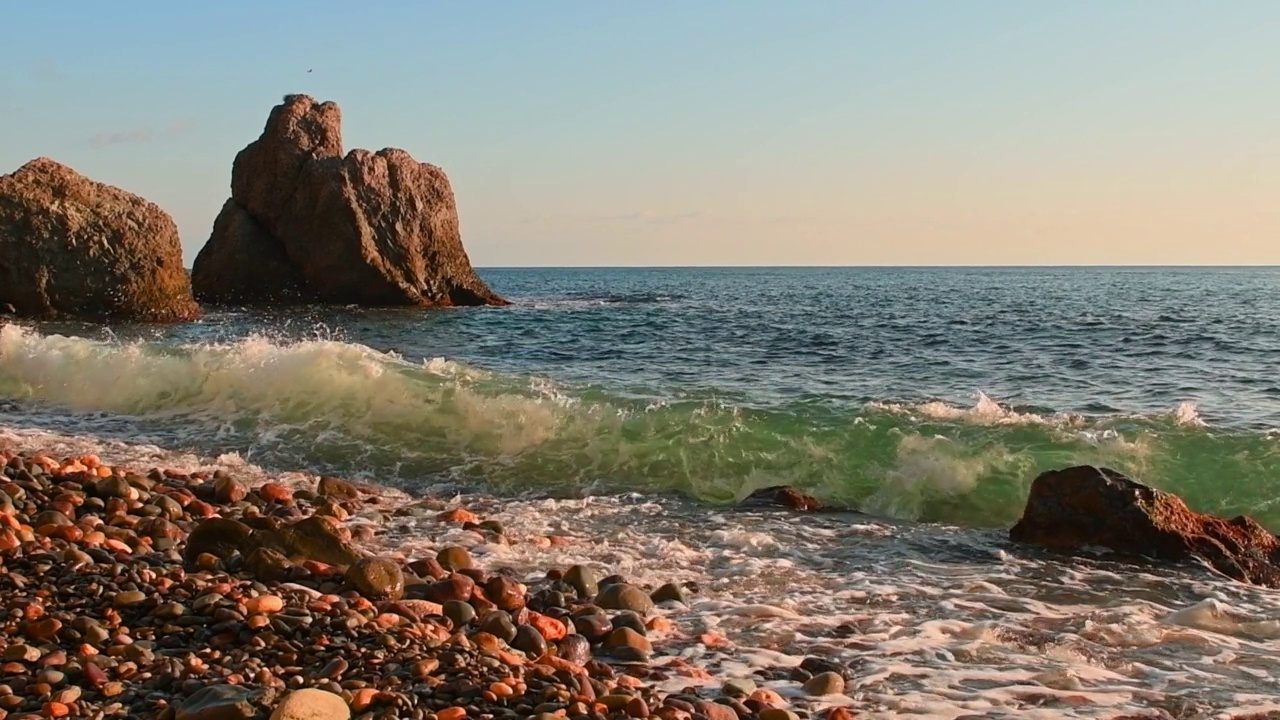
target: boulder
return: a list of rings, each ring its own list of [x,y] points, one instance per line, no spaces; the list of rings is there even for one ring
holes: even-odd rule
[[[1180,497],[1136,482],[1111,469],[1081,466],[1043,473],[1034,480],[1022,518],[1010,529],[1010,538],[1016,542],[1040,546],[1058,552],[1070,553],[1088,547],[1105,547],[1119,554],[1171,561],[1203,560],[1232,579],[1280,588],[1280,543],[1276,536],[1245,515],[1229,519],[1193,512]]]
[[[825,509],[822,503],[815,498],[791,486],[773,486],[754,491],[740,504],[746,507],[758,507],[779,506],[794,510],[809,512]]]
[[[365,557],[352,564],[346,574],[346,581],[349,586],[367,598],[375,600],[398,600],[404,595],[405,578],[399,564],[390,558]]]
[[[222,208],[210,238],[195,260],[192,279],[197,297],[210,302],[241,304],[311,302],[385,306],[506,305],[474,272],[461,242],[455,198],[449,180],[441,168],[415,161],[406,151],[396,149],[343,151],[340,110],[334,102],[320,103],[305,95],[291,95],[272,110],[262,135],[238,154],[232,167],[231,198]]]
[[[16,315],[41,318],[64,316],[90,319],[169,322],[192,320],[201,316],[184,266],[178,230],[172,218],[151,202],[115,187],[90,180],[70,168],[47,158],[36,158],[10,175],[0,176],[0,307],[11,306]]]
[[[312,516],[281,528],[255,531],[246,541],[242,550],[247,556],[259,548],[272,550],[295,562],[301,562],[309,560],[337,566],[349,566],[364,556],[350,545],[350,533],[329,518],[318,516]]]
[[[342,697],[333,693],[314,688],[305,688],[294,691],[284,698],[271,714],[270,720],[349,720],[351,713]]]
[[[211,554],[223,560],[228,559],[241,550],[246,542],[253,533],[252,529],[240,521],[215,516],[201,521],[189,534],[183,556],[189,562],[193,562],[202,554]]]

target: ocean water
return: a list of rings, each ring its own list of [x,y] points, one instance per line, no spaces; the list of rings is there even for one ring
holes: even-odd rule
[[[701,588],[688,608],[665,608],[679,628],[658,651],[712,668],[713,680],[676,676],[678,688],[750,673],[787,695],[798,692],[785,670],[808,654],[828,655],[850,666],[846,702],[870,716],[1112,717],[1135,712],[1174,717],[1211,717],[1271,709],[1280,692],[1280,592],[1235,584],[1199,567],[1122,566],[1104,557],[1069,560],[1014,546],[1004,539],[1037,472],[1083,462],[1104,464],[1183,496],[1197,509],[1227,515],[1246,513],[1280,531],[1280,376],[1280,269],[793,269],[489,269],[481,273],[514,307],[434,311],[305,308],[279,312],[215,311],[200,323],[174,327],[31,324],[0,328],[0,443],[100,453],[116,461],[194,467],[224,466],[248,475],[330,472],[376,481],[405,504],[427,495],[457,500],[500,517],[521,542],[501,546],[412,514],[384,532],[387,548],[414,555],[456,541],[531,575],[568,562],[595,563],[651,582],[690,581]],[[793,484],[858,512],[805,516],[734,509],[733,503],[758,487]],[[550,533],[576,538],[567,548],[536,542]]]

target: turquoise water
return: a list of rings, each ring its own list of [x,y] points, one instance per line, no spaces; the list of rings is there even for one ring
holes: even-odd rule
[[[1103,463],[1183,495],[1197,508],[1224,514],[1249,513],[1280,530],[1280,456],[1272,429],[1279,427],[1280,271],[1268,269],[796,269],[492,269],[481,273],[514,307],[432,311],[309,308],[279,313],[216,311],[201,323],[168,328],[45,324],[4,330],[0,340],[0,424],[118,438],[146,438],[166,447],[241,455],[264,466],[336,471],[409,487],[443,480],[499,492],[559,495],[623,491],[685,495],[726,503],[764,485],[792,483],[869,513],[987,528],[1015,521],[1036,472],[1079,462]]]

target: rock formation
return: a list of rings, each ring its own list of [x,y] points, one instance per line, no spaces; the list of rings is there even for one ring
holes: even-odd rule
[[[318,302],[382,306],[505,305],[474,272],[461,242],[455,198],[447,177],[440,168],[415,161],[407,152],[395,149],[342,152],[340,108],[332,102],[318,103],[308,96],[291,95],[272,110],[262,135],[237,155],[232,170],[232,193],[215,222],[212,235],[193,265],[193,285],[200,300],[222,303]]]
[[[41,318],[63,316],[102,320],[178,321],[195,319],[200,315],[183,262],[177,227],[171,217],[153,203],[120,189],[88,179],[68,167],[47,158],[37,158],[10,175],[0,176],[0,308],[8,305],[20,316]]]
[[[1138,483],[1110,469],[1081,466],[1041,474],[1034,480],[1023,516],[1010,531],[1011,540],[1066,553],[1086,547],[1105,547],[1123,555],[1141,556],[1174,562],[1202,558],[1220,572],[1234,579],[1280,588],[1280,540],[1251,518],[1240,516],[1229,520],[1192,511],[1180,497]]]

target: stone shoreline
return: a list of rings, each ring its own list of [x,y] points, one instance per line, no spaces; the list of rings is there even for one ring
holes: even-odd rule
[[[654,604],[684,602],[686,589],[673,585],[645,588],[577,566],[552,571],[534,580],[480,567],[465,547],[445,547],[434,557],[408,559],[370,554],[362,548],[378,531],[373,525],[343,523],[348,517],[385,502],[375,491],[331,478],[321,478],[313,490],[270,481],[253,488],[229,475],[106,467],[94,456],[66,459],[0,450],[5,477],[0,482],[0,594],[6,614],[0,645],[0,718],[119,717],[189,720],[376,718],[644,719],[796,720],[816,714],[813,706],[739,680],[711,693],[693,688],[707,674],[677,658],[651,664],[671,629]],[[846,681],[840,667],[813,657],[805,663],[805,690],[812,696],[842,693]],[[502,540],[503,528],[462,508],[442,509],[436,519]],[[683,675],[691,686],[673,695],[656,687]],[[842,707],[820,713],[834,720],[852,716]]]

